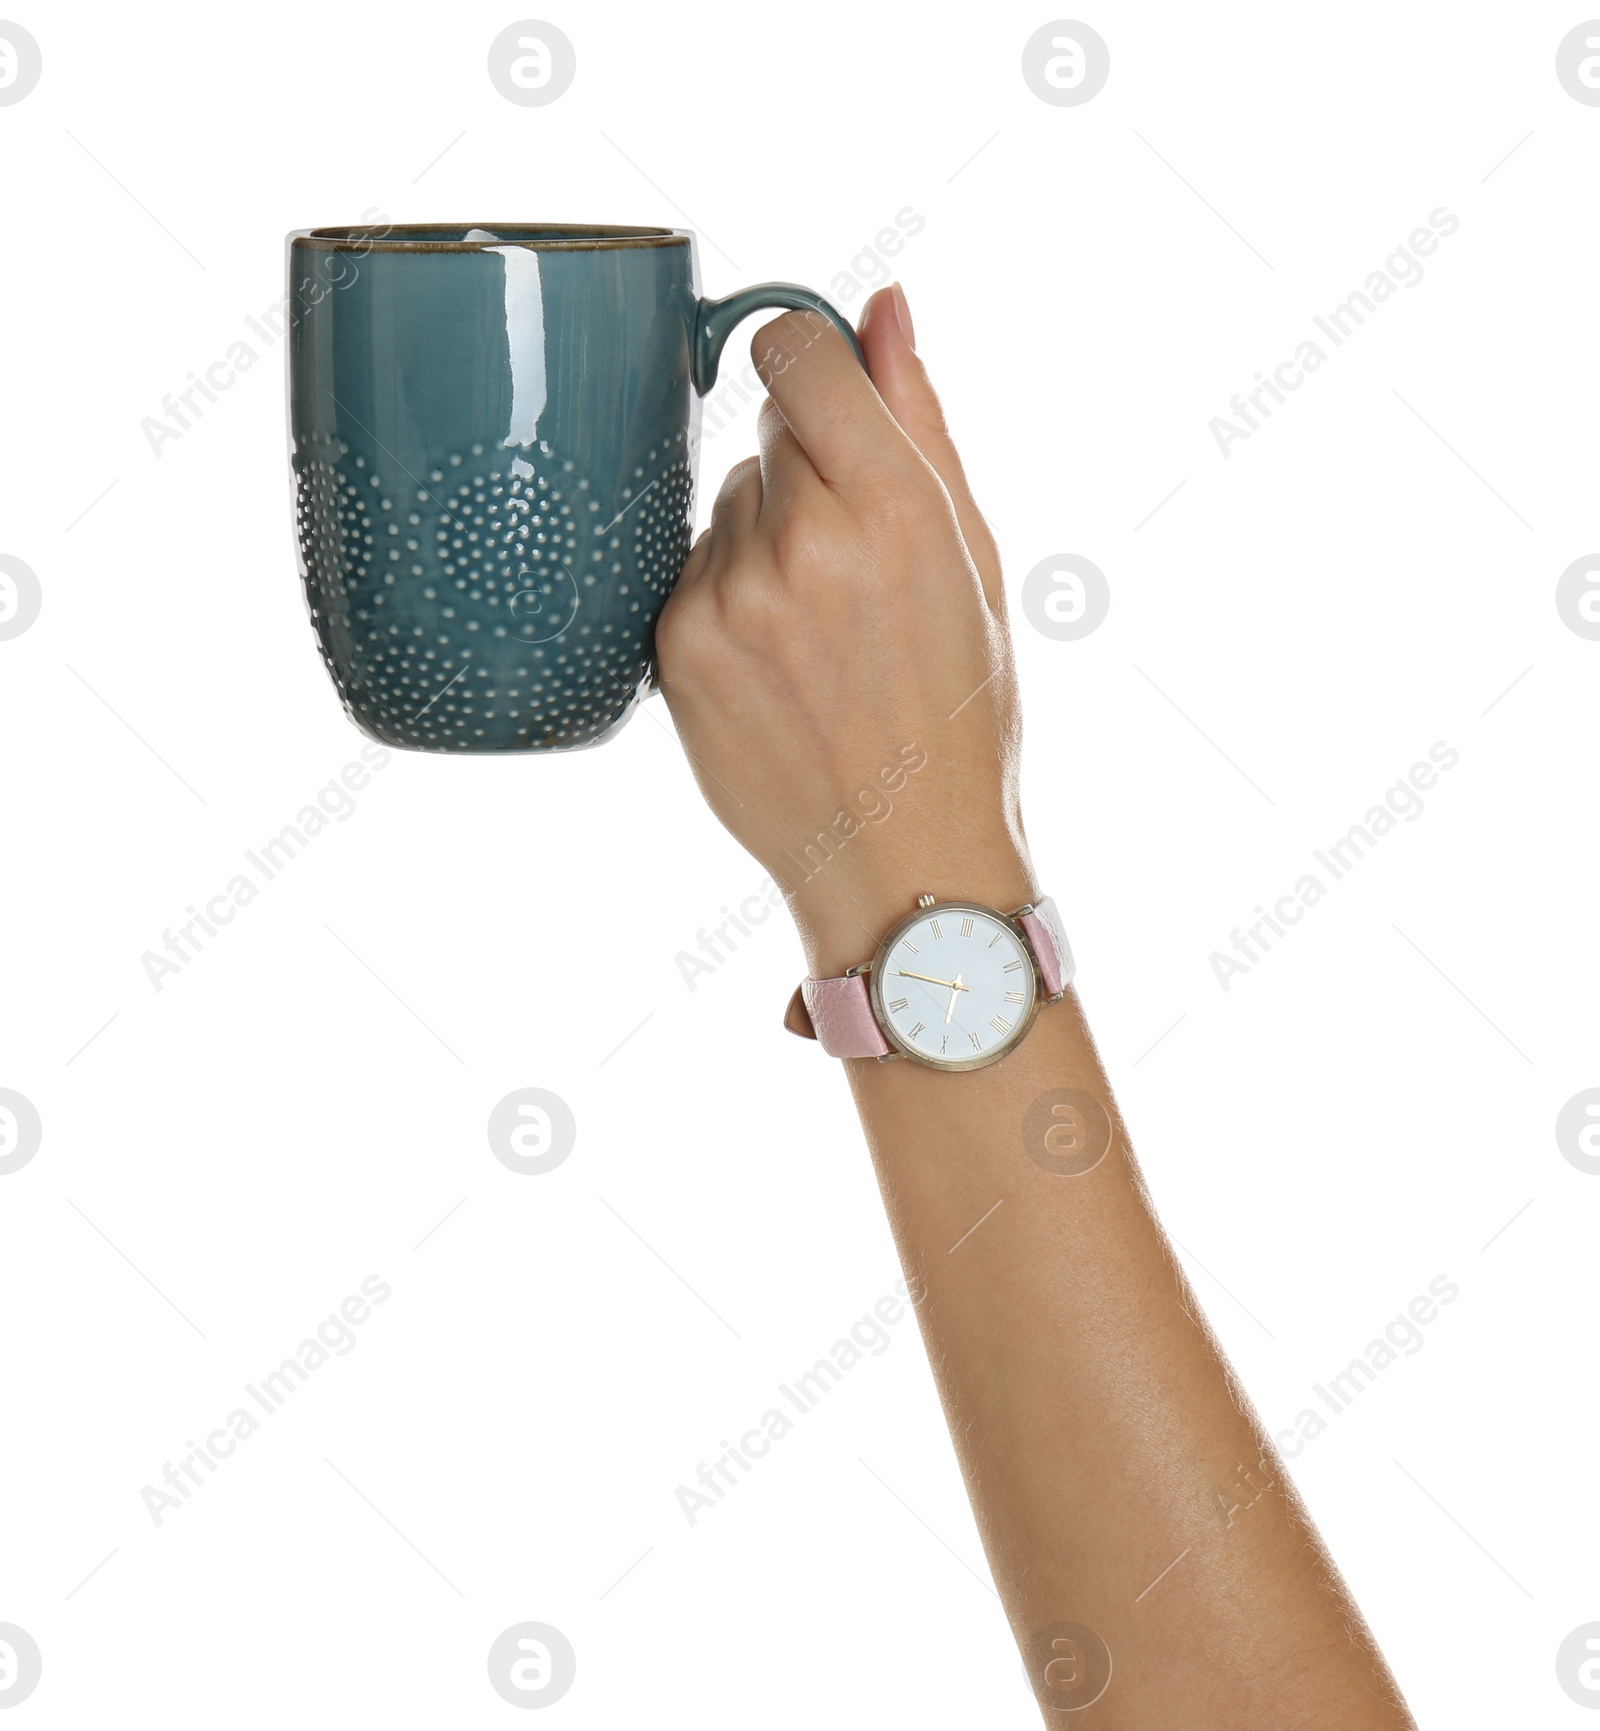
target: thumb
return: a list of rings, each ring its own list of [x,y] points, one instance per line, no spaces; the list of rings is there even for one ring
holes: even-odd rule
[[[914,329],[903,289],[897,282],[871,296],[858,322],[858,334],[873,384],[896,421],[939,476],[951,498],[963,536],[992,602],[997,599],[1000,582],[999,556],[993,537],[970,491],[959,456],[949,434],[940,403],[914,345]]]

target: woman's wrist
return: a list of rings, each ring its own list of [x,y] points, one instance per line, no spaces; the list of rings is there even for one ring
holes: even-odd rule
[[[835,977],[871,960],[891,928],[915,908],[919,895],[932,894],[936,901],[971,900],[1005,913],[1036,899],[1041,893],[1024,850],[1006,841],[925,849],[912,856],[874,862],[870,871],[849,873],[833,870],[844,862],[837,860],[803,881],[787,883],[788,898],[807,957],[808,973],[815,978]]]

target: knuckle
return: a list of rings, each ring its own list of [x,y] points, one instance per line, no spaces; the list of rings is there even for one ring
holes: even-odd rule
[[[712,523],[714,531],[720,520],[724,522],[745,490],[753,485],[759,484],[760,470],[759,458],[750,455],[735,464],[727,474],[713,504]]]
[[[844,550],[839,536],[817,509],[785,512],[772,524],[770,543],[777,566],[786,576],[803,581],[829,573],[839,566]]]
[[[655,629],[656,656],[664,677],[675,683],[694,683],[703,661],[715,653],[709,639],[714,620],[711,611],[705,604],[703,586],[698,585],[686,590],[680,589],[670,596],[657,619]]]
[[[770,669],[774,650],[780,646],[785,636],[783,624],[784,605],[778,588],[750,571],[718,586],[716,593],[717,637],[719,642],[749,653]]]

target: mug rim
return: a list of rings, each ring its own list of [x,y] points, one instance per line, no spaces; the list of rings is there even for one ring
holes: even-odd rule
[[[294,230],[288,236],[290,246],[331,251],[377,252],[476,253],[512,246],[538,251],[620,250],[629,248],[688,245],[694,238],[691,230],[623,225],[560,223],[415,223],[384,225],[335,225]],[[480,240],[464,238],[472,229],[481,229],[497,238]],[[445,234],[449,239],[420,238]]]

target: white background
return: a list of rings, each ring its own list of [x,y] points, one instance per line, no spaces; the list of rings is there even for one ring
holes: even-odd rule
[[[542,759],[393,758],[337,822],[157,994],[139,960],[360,752],[317,658],[294,576],[279,347],[157,459],[140,426],[280,296],[284,232],[379,210],[393,220],[586,220],[694,225],[708,293],[767,278],[889,280],[863,248],[908,205],[927,220],[893,263],[1016,591],[1038,560],[1071,551],[1107,573],[1111,614],[1086,640],[1051,642],[1014,611],[1027,709],[1027,816],[1039,867],[1077,946],[1081,990],[1164,1220],[1263,1419],[1278,1432],[1437,1275],[1461,1294],[1292,1470],[1423,1724],[1586,1724],[1555,1683],[1554,1650],[1595,1598],[1593,1240],[1600,1183],[1560,1158],[1555,1114],[1600,1078],[1592,917],[1599,650],[1557,616],[1555,578],[1596,544],[1595,183],[1600,117],[1557,83],[1555,45],[1586,13],[1562,7],[1094,5],[1112,74],[1087,106],[1049,107],[1022,82],[1021,47],[1050,9],[564,5],[578,77],[549,108],[511,106],[484,69],[505,7],[137,8],[13,1],[45,57],[39,88],[0,115],[1,549],[38,572],[44,611],[0,652],[5,891],[0,1077],[42,1113],[41,1153],[0,1185],[4,1497],[0,1606],[44,1651],[34,1723],[438,1724],[504,1724],[484,1656],[509,1623],[554,1623],[579,1656],[565,1724],[1034,1724],[911,1320],[693,1528],[673,1494],[891,1288],[899,1273],[841,1075],[778,1024],[802,958],[780,916],[690,993],[674,958],[762,878],[702,806],[658,701],[603,751]],[[140,1490],[374,1273],[394,1291],[335,1359],[158,1529]],[[1224,993],[1207,959],[1442,739],[1461,762],[1271,954]],[[1442,205],[1460,230],[1267,424],[1223,459],[1207,426]],[[551,1176],[516,1177],[489,1154],[488,1111],[519,1086],[555,1090],[577,1114],[577,1152]],[[754,405],[703,447],[701,506],[752,440]]]

